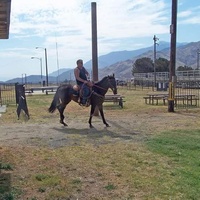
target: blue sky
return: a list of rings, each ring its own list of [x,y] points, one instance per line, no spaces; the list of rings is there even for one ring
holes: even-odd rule
[[[92,55],[91,49],[91,0],[12,0],[11,9],[11,13],[10,32],[8,40],[0,40],[0,80],[3,81],[17,77],[22,77],[22,74],[31,75],[36,74],[40,75],[40,59],[30,59],[34,57],[42,58],[43,72],[45,76],[45,65],[44,48],[47,48],[49,74],[59,68],[74,68],[77,59],[82,58],[85,62],[91,59]],[[153,45],[153,36],[156,35],[160,41],[170,41],[169,27],[171,23],[171,0],[97,0],[97,18],[98,40],[98,56],[103,55],[114,51],[129,50],[133,50]],[[178,0],[177,42],[193,42],[200,41],[200,1],[196,0]],[[34,47],[43,47],[38,50]]]

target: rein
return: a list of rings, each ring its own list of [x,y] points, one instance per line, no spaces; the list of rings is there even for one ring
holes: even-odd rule
[[[94,84],[93,86],[104,90],[106,91],[107,89],[104,88]]]
[[[101,89],[106,91],[107,89],[104,88],[94,84],[93,86],[94,86]],[[108,78],[108,82],[111,86],[111,89],[113,89],[113,85],[111,84],[109,79]]]

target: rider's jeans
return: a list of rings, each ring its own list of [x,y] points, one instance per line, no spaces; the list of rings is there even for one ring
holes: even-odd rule
[[[89,97],[90,91],[89,87],[85,84],[83,84],[81,85],[82,91],[82,102],[80,103],[86,104],[87,98]]]

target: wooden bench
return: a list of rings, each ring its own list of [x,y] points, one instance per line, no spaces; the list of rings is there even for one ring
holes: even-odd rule
[[[143,97],[145,101],[146,104],[150,104],[154,105],[154,103],[155,101],[157,106],[158,105],[158,101],[161,100],[162,100],[164,106],[166,104],[166,100],[169,98],[165,95],[159,95],[151,96],[152,95]]]
[[[187,95],[176,95],[175,98],[175,105],[177,105],[177,102],[181,101],[183,104],[184,105],[186,105],[197,106],[199,99],[199,97],[195,95],[191,94]]]
[[[198,105],[199,97],[197,96],[193,96],[190,100],[190,98],[187,99],[187,103],[191,102],[190,103],[190,105],[197,106]],[[194,102],[194,103],[193,104],[193,102]]]
[[[33,93],[35,92],[33,91],[42,91],[44,93],[45,91],[47,95],[49,91],[50,92],[55,92],[57,90],[58,86],[46,86],[44,87],[33,87],[27,88],[25,89],[25,93],[30,93],[28,94]]]
[[[125,96],[117,95],[105,95],[104,102],[113,102],[113,104],[118,104],[122,109],[123,107],[123,103],[125,102],[124,97]]]
[[[197,106],[198,105],[199,97],[199,96],[192,94],[177,94],[179,95],[175,95],[174,102],[176,107],[181,101],[182,106],[183,105]],[[168,95],[162,94],[164,95],[158,94],[149,94],[148,96],[144,96],[143,99],[144,99],[146,104],[149,104],[154,105],[155,103],[157,106],[160,99],[163,103],[163,105],[166,105],[166,101],[168,101]]]

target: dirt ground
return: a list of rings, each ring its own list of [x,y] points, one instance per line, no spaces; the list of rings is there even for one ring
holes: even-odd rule
[[[16,168],[18,175],[14,173],[13,177],[19,181],[21,176],[23,180],[30,176],[30,168],[35,174],[39,169],[33,160],[28,158],[28,156],[33,155],[33,149],[38,149],[42,148],[55,149],[62,147],[71,146],[91,145],[95,148],[106,144],[117,144],[119,143],[125,146],[126,143],[133,144],[140,143],[146,140],[150,137],[164,130],[185,129],[194,129],[199,127],[200,123],[200,118],[199,109],[188,111],[183,110],[173,113],[169,113],[161,107],[151,107],[153,108],[143,113],[119,110],[105,110],[105,116],[110,127],[105,127],[100,117],[93,117],[93,124],[94,128],[90,129],[88,122],[88,111],[84,111],[83,109],[76,113],[68,112],[66,119],[68,126],[65,127],[59,123],[58,113],[48,114],[44,120],[45,121],[37,121],[38,116],[31,116],[31,119],[27,121],[23,116],[17,122],[17,120],[12,123],[5,123],[0,117],[0,152],[7,147],[13,151],[26,157],[25,166],[23,162]],[[95,181],[96,185],[94,187],[94,175],[86,169],[86,172],[82,172],[81,166],[76,172],[80,170],[87,180],[84,184],[84,190],[77,196],[73,196],[66,199],[102,199],[100,198],[90,198],[91,196],[95,197],[101,195],[105,197],[109,197],[106,192],[101,189],[105,186],[105,181]],[[27,199],[31,196],[37,196],[37,199],[47,199],[42,196],[44,193],[38,193],[34,185],[28,186],[23,187],[24,193],[23,200]],[[125,190],[122,186],[122,190],[118,188],[117,192],[124,192]],[[50,166],[55,164],[52,162],[48,161]],[[24,150],[27,151],[27,155],[23,153]],[[135,193],[135,195],[144,195],[139,193]],[[91,185],[93,185],[93,190],[90,190]],[[137,144],[133,146],[137,149]],[[107,200],[111,198],[103,198]],[[139,200],[143,198],[135,198]],[[37,163],[41,162],[39,159]],[[73,171],[68,174],[74,173]],[[70,167],[69,170],[73,170]]]
[[[174,113],[163,112],[163,110],[155,109],[153,112],[151,111],[142,114],[126,113],[115,116],[114,112],[110,113],[109,112],[105,113],[107,121],[111,127],[105,127],[101,120],[100,116],[93,117],[93,124],[94,128],[89,129],[88,120],[88,115],[83,116],[83,115],[75,117],[69,114],[66,121],[68,125],[67,128],[60,124],[58,119],[56,116],[52,116],[53,120],[48,121],[44,123],[31,123],[31,119],[28,121],[20,120],[16,123],[8,124],[4,124],[0,122],[0,144],[8,146],[23,145],[28,145],[39,146],[37,145],[48,146],[54,148],[69,145],[78,144],[83,139],[90,143],[99,144],[107,142],[114,142],[118,140],[131,141],[129,140],[135,141],[142,140],[152,135],[161,131],[180,128],[186,129],[197,128],[200,121],[200,115],[198,109],[189,111],[182,110]],[[74,138],[74,134],[76,134],[77,138]],[[106,140],[104,142],[105,136]]]

